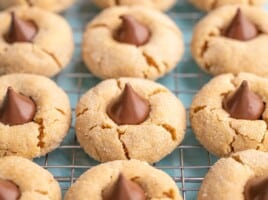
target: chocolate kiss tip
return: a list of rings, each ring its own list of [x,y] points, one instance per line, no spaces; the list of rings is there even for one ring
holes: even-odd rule
[[[245,41],[250,40],[254,38],[258,35],[258,31],[255,25],[246,18],[248,17],[245,16],[240,8],[238,8],[236,13],[231,23],[227,29],[226,28],[225,36],[230,38],[242,41]]]
[[[150,109],[149,102],[145,99],[140,96],[135,91],[128,82],[123,91],[119,97],[108,108],[107,112],[111,119],[117,123],[119,125],[127,125],[125,124],[134,125],[139,124],[145,121],[149,115],[150,111]]]
[[[18,200],[20,196],[20,191],[17,185],[16,185],[12,182],[11,181],[3,180],[0,179],[0,199],[3,200]]]
[[[114,186],[113,190],[110,195],[103,198],[105,200],[146,200],[146,197],[144,192],[142,188],[136,183],[127,179],[123,174],[120,174],[117,181]]]
[[[123,15],[119,17],[122,19],[122,24],[121,26],[115,34],[115,39],[120,42],[131,44],[138,46],[139,46],[143,45],[147,43],[150,37],[150,33],[149,28],[139,22],[133,17],[130,15]]]
[[[7,42],[11,43],[20,42],[32,42],[34,38],[37,33],[37,27],[32,21],[28,21],[21,19],[20,19],[16,16],[15,12],[11,12],[11,23],[9,31],[6,37]]]
[[[24,124],[32,121],[36,112],[36,106],[34,102],[29,98],[20,94],[15,92],[11,87],[8,87],[5,99],[0,110],[0,122],[10,126]]]
[[[256,120],[260,119],[264,111],[265,107],[264,103],[261,98],[261,97],[256,94],[249,89],[248,83],[247,81],[243,81],[237,90],[230,94],[226,97],[223,100],[223,108],[229,113],[231,117],[238,119],[251,120]]]

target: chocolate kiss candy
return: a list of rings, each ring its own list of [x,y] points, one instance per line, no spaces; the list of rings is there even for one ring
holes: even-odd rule
[[[223,106],[226,111],[231,115],[231,117],[238,119],[253,120],[257,120],[261,118],[262,114],[264,111],[265,106],[262,100],[258,95],[251,91],[250,90],[247,81],[243,81],[239,88],[234,92],[226,97],[223,101]]]
[[[18,200],[20,196],[20,192],[18,186],[13,183],[13,182],[5,180],[1,180],[0,178],[0,200]]]
[[[32,42],[37,32],[37,27],[33,22],[20,19],[16,16],[14,12],[12,12],[11,15],[12,18],[11,21],[10,29],[6,37],[7,41],[7,42],[11,43],[20,42]]]
[[[149,114],[150,110],[149,102],[145,99],[139,96],[133,89],[129,83],[127,83],[122,93],[119,97],[113,104],[108,107],[108,114],[116,123],[120,125],[131,124],[139,124],[146,120]]]
[[[268,200],[268,178],[256,178],[249,180],[246,185],[244,190],[244,194],[245,200]]]
[[[150,32],[148,28],[144,25],[139,22],[133,17],[129,15],[123,15],[119,18],[121,18],[123,22],[121,26],[118,30],[115,35],[115,39],[121,42],[126,43],[132,44],[138,46],[139,46],[143,45],[147,43],[150,37]]]
[[[145,194],[142,188],[136,183],[127,179],[126,178],[124,175],[120,174],[118,179],[117,182],[116,182],[112,192],[109,196],[105,197],[102,198],[105,200],[146,200]]]
[[[227,29],[225,33],[225,36],[230,38],[238,40],[245,41],[255,38],[258,34],[258,31],[255,25],[247,19],[240,9],[238,9],[237,12],[230,25]]]
[[[20,94],[16,93],[10,86],[7,91],[7,93],[2,106],[0,110],[0,122],[1,122],[7,125],[18,125],[26,123],[32,121],[36,112],[36,106],[34,102],[29,98]]]

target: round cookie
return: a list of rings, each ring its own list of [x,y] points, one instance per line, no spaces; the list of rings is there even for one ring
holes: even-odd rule
[[[0,196],[4,199],[34,200],[61,200],[61,191],[58,183],[48,171],[42,168],[36,164],[24,158],[16,156],[7,156],[9,157],[0,158]],[[11,198],[18,196],[20,198]]]
[[[119,1],[115,0],[93,0],[94,3],[98,6],[102,8],[105,8],[115,6],[121,6],[125,5],[126,6],[130,6],[139,5],[146,6],[154,8],[161,10],[167,10],[173,6],[176,2],[175,0],[164,0],[166,1],[160,0],[123,0]]]
[[[135,159],[143,160],[152,163],[158,161],[168,154],[172,152],[183,139],[186,126],[186,112],[181,102],[167,89],[161,85],[148,80],[133,78],[121,78],[119,79],[112,79],[104,81],[84,94],[77,105],[76,112],[76,132],[78,140],[83,149],[92,157],[97,160],[102,162],[114,160]]]
[[[157,79],[173,69],[181,58],[184,50],[182,35],[175,23],[170,20],[167,16],[155,10],[144,7],[114,7],[105,10],[88,24],[84,34],[82,47],[83,55],[83,59],[91,72],[95,75],[103,79],[108,78],[131,77],[137,77],[151,79]],[[123,42],[117,38],[120,33],[124,40],[132,40]],[[125,32],[122,33],[122,28]]]
[[[268,14],[266,11],[259,8],[241,5],[237,6],[228,5],[217,9],[210,13],[197,24],[194,31],[191,47],[191,50],[194,58],[200,67],[207,72],[215,75],[223,73],[229,73],[249,72],[264,76],[268,76],[268,58],[266,54],[268,42]],[[240,37],[241,40],[230,38],[233,33],[233,37]],[[240,8],[240,15],[238,12],[238,8]],[[254,37],[247,37],[252,35]],[[254,31],[256,35],[253,34]]]
[[[267,199],[268,179],[268,154],[254,150],[247,150],[234,154],[228,158],[223,158],[218,161],[209,171],[204,180],[201,186],[200,190],[198,194],[198,200],[218,200],[216,199],[227,200],[233,199],[238,200],[247,200],[256,199],[263,200]],[[266,193],[266,198],[261,195],[265,195]]]
[[[255,6],[260,6],[264,4],[265,2],[265,0],[254,0],[248,1],[250,0],[189,0],[190,2],[198,8],[205,11],[209,11],[214,9],[225,5],[236,4],[246,5]]]
[[[73,35],[70,27],[63,17],[40,9],[36,7],[30,7],[24,6],[22,7],[17,7],[1,12],[0,13],[0,19],[1,23],[0,32],[0,74],[15,73],[33,73],[48,76],[52,76],[60,72],[64,68],[65,68],[71,59],[74,48]],[[12,11],[15,14],[13,19]]]
[[[39,7],[43,9],[55,12],[60,12],[68,8],[73,4],[75,0],[0,0],[0,9],[5,9],[12,6],[22,5],[26,5],[31,7],[34,6]]]
[[[101,200],[103,194],[111,192],[108,190],[113,190],[113,187],[115,187],[116,183],[122,173],[128,180],[139,185],[142,189],[146,195],[146,199],[159,200],[182,200],[177,187],[173,180],[164,172],[152,167],[145,162],[140,161],[136,160],[131,160],[129,161],[114,161],[110,162],[94,167],[83,174],[71,187],[67,192],[64,200],[85,200],[90,199]],[[123,189],[128,186],[123,185]],[[140,198],[134,198],[137,199],[142,199]]]
[[[220,75],[214,78],[199,91],[195,97],[190,108],[190,118],[193,130],[197,138],[206,149],[218,156],[227,156],[232,153],[235,152],[248,149],[257,149],[263,151],[268,151],[268,132],[267,128],[268,114],[268,108],[266,107],[268,99],[268,89],[264,86],[268,83],[267,79],[248,73],[241,73],[237,75],[228,74]],[[258,112],[256,116],[254,116],[254,112]],[[243,84],[247,81],[248,85]]]
[[[54,82],[47,78],[38,75],[20,74],[11,74],[11,75],[0,76],[0,156],[15,155],[31,158],[38,157],[51,151],[57,147],[67,133],[70,125],[71,115],[71,110],[69,101],[67,96],[62,89],[57,86]],[[32,117],[27,120],[21,120],[27,115],[32,106],[25,103],[25,98],[33,102],[34,111]],[[10,86],[13,90],[13,92],[9,90]],[[18,120],[14,122],[15,118]]]

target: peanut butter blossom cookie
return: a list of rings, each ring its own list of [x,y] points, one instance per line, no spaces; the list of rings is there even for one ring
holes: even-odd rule
[[[21,72],[38,74],[48,76],[52,76],[56,74],[66,67],[70,60],[74,49],[73,38],[71,28],[62,17],[40,9],[35,7],[30,8],[25,6],[26,7],[17,7],[6,11],[0,12],[0,19],[1,23],[0,30],[0,74],[14,73]]]
[[[67,95],[54,82],[47,78],[38,75],[16,74],[0,77],[0,156],[13,155],[22,156],[28,158],[32,158],[44,155],[57,147],[67,133],[70,125],[71,113],[70,105]]]
[[[104,81],[84,94],[77,105],[76,112],[76,134],[81,145],[88,154],[95,159],[103,162],[108,161],[122,159],[137,159],[151,162],[155,162],[172,152],[183,139],[186,125],[186,115],[185,110],[181,102],[167,89],[161,85],[148,80],[129,78],[121,78],[116,80],[112,79]]]
[[[90,199],[99,200],[145,200],[149,199],[154,200],[182,200],[175,182],[168,175],[144,162],[136,160],[131,160],[129,161],[116,161],[110,162],[96,166],[84,173],[71,187],[67,192],[64,200],[86,200]]]
[[[114,6],[118,6],[122,5],[129,6],[139,5],[144,6],[155,8],[161,10],[167,10],[173,6],[176,2],[176,0],[119,0],[121,1],[115,0],[93,0],[94,3],[98,6],[102,8],[105,8]]]
[[[260,6],[264,4],[266,0],[189,0],[190,2],[198,8],[205,11],[209,11],[219,7],[221,6],[233,4],[247,5],[254,6]]]
[[[165,15],[155,10],[144,7],[114,7],[105,10],[88,24],[84,34],[82,48],[83,54],[83,58],[87,66],[93,74],[101,78],[138,77],[152,79],[157,79],[173,69],[181,58],[184,50],[183,44],[182,35],[176,24]]]
[[[9,156],[4,158],[0,158],[0,199],[3,200],[61,200],[61,191],[58,183],[48,171],[44,169],[32,162],[24,158],[19,157],[15,156]]]
[[[198,200],[232,200],[230,199],[239,200],[268,200],[268,154],[254,150],[247,150],[234,154],[228,158],[223,158],[218,161],[209,171],[204,180],[201,186],[200,190],[198,194]]]
[[[194,99],[190,111],[190,117],[193,130],[201,144],[211,152],[219,156],[226,156],[234,152],[249,149],[255,149],[263,151],[268,151],[268,130],[267,126],[268,116],[267,102],[268,98],[268,88],[264,86],[268,85],[268,80],[249,73],[241,73],[236,76],[229,74],[220,75],[211,80],[208,84],[204,86]]]
[[[39,7],[46,10],[57,12],[63,11],[64,10],[71,6],[74,2],[76,0],[0,0],[0,9],[5,9],[12,6],[23,5]]]
[[[232,73],[249,72],[264,76],[268,76],[268,58],[267,54],[268,38],[268,13],[260,8],[239,5],[241,6],[224,6],[212,12],[199,22],[195,28],[192,43],[192,52],[193,56],[201,68],[207,72],[215,75],[228,72]]]

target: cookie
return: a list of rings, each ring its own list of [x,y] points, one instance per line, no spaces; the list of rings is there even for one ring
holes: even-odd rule
[[[133,78],[121,78],[119,79],[112,79],[104,81],[84,94],[77,105],[76,112],[76,134],[82,148],[92,157],[97,160],[102,162],[114,160],[137,159],[152,163],[158,161],[165,156],[173,151],[183,139],[186,126],[186,112],[181,102],[167,89],[161,85],[148,80]]]
[[[55,12],[60,12],[67,9],[68,8],[73,4],[75,0],[22,0],[0,0],[0,9],[5,9],[12,6],[25,5],[32,7],[33,6],[39,7],[43,9]]]
[[[238,4],[242,5],[259,6],[263,5],[265,2],[265,0],[249,0],[251,1],[245,0],[189,0],[190,2],[198,8],[205,11],[209,11],[225,5]]]
[[[268,133],[267,129],[268,113],[267,107],[266,107],[268,99],[268,89],[264,86],[268,83],[267,79],[248,73],[241,73],[237,75],[227,74],[217,76],[213,79],[198,92],[193,101],[190,110],[190,118],[193,130],[197,138],[204,147],[211,152],[219,156],[227,156],[231,153],[248,149],[255,149],[263,151],[268,151]]]
[[[100,14],[87,25],[84,35],[82,47],[83,59],[89,70],[95,75],[103,79],[109,78],[130,77],[137,77],[151,79],[157,79],[173,69],[181,58],[184,51],[182,35],[180,31],[172,21],[165,15],[155,10],[144,7],[114,7],[107,9]]]
[[[232,73],[247,72],[254,73],[258,75],[267,76],[268,74],[268,58],[266,54],[268,42],[268,24],[267,20],[268,16],[267,12],[259,8],[240,5],[238,6],[225,6],[215,10],[209,14],[196,25],[193,36],[191,47],[192,53],[194,58],[200,67],[207,72],[215,75],[223,73]]]
[[[201,186],[200,190],[198,194],[198,200],[215,200],[219,199],[224,200],[228,200],[232,199],[239,200],[251,200],[253,199],[266,200],[268,196],[268,154],[254,150],[248,150],[241,152],[237,153],[228,158],[223,158],[218,161],[209,171],[204,180]]]
[[[64,68],[65,68],[71,59],[74,48],[73,35],[70,27],[63,17],[40,9],[36,7],[30,7],[24,6],[22,7],[16,7],[6,11],[0,12],[0,19],[1,23],[0,32],[0,74],[15,73],[33,73],[48,76],[52,76],[60,72]]]
[[[70,125],[71,113],[70,104],[67,95],[54,82],[47,78],[38,75],[20,74],[11,74],[11,75],[0,76],[0,156],[15,155],[22,156],[28,158],[32,158],[44,155],[57,147],[67,133]]]
[[[106,200],[111,199],[126,200],[130,199],[143,200],[147,199],[158,200],[182,200],[177,187],[172,178],[162,171],[152,167],[145,162],[134,160],[128,161],[114,161],[96,166],[84,173],[71,187],[67,192],[64,200],[83,200],[92,199],[99,200],[103,199]]]
[[[42,200],[61,200],[61,191],[58,183],[48,171],[42,168],[36,164],[24,158],[16,156],[7,156],[9,157],[0,158],[0,195],[1,199],[6,200]]]
[[[145,6],[158,9],[161,10],[167,10],[171,8],[176,2],[175,0],[167,0],[163,1],[159,0],[119,0],[121,1],[113,0],[93,0],[94,3],[101,8],[105,8],[115,6],[131,6],[138,5]]]

